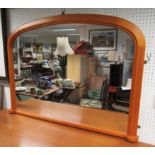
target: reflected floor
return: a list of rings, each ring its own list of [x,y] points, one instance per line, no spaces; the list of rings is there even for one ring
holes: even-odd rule
[[[17,100],[17,113],[31,116],[33,117],[42,118],[46,120],[55,122],[80,128],[82,128],[93,131],[96,131],[109,134],[116,135],[123,137],[125,136],[127,131],[128,115],[124,113],[114,112],[109,111],[105,110],[101,110],[83,107],[78,106],[69,104],[65,104],[47,101],[40,100],[36,99],[27,99],[29,100],[21,101]]]

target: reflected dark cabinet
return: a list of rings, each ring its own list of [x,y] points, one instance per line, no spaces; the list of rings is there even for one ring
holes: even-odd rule
[[[122,82],[123,72],[123,64],[111,64],[110,67],[110,85],[113,86],[122,86]]]

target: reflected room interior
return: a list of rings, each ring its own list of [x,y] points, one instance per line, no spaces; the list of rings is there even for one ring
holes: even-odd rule
[[[62,24],[60,25],[49,26],[25,32],[14,41],[13,58],[14,64],[17,105],[17,110],[28,113],[33,113],[36,115],[42,115],[45,117],[50,117],[53,119],[64,119],[64,121],[69,121],[80,122],[100,128],[105,128],[108,130],[117,130],[126,133],[130,101],[130,94],[132,82],[132,67],[134,56],[134,42],[128,34],[122,30],[113,27],[85,24]],[[70,117],[73,119],[71,120],[68,115],[75,115]]]

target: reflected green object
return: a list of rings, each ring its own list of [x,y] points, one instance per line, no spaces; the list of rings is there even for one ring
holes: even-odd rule
[[[99,90],[88,90],[88,94],[89,98],[99,100],[101,95],[101,90],[97,89]]]
[[[80,104],[81,106],[93,108],[101,109],[103,107],[101,102],[99,100],[85,99],[81,99]]]

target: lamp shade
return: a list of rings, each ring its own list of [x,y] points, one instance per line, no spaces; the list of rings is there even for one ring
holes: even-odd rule
[[[55,51],[54,54],[55,55],[65,56],[69,54],[71,55],[75,53],[74,52],[72,49],[69,44],[68,37],[57,37],[57,46]]]

